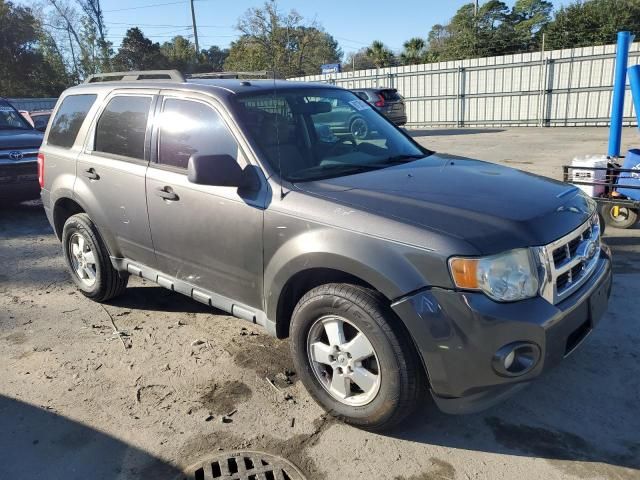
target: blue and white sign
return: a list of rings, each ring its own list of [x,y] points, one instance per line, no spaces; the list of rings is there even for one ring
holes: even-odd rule
[[[321,73],[324,74],[340,73],[341,71],[341,64],[337,63],[335,64],[327,64],[321,65]]]

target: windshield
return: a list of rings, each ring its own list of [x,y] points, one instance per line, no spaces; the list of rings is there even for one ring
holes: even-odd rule
[[[13,129],[21,129],[32,130],[32,128],[19,112],[12,107],[8,104],[0,101],[0,130]]]
[[[238,96],[240,116],[248,132],[258,144],[273,169],[281,172],[284,179],[294,182],[309,181],[357,173],[387,167],[425,157],[427,153],[399,131],[367,103],[348,90],[301,88],[266,94]]]

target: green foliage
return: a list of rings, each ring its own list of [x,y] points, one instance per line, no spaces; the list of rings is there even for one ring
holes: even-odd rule
[[[65,87],[69,80],[63,67],[61,58],[51,41],[42,30],[41,25],[34,16],[31,9],[19,6],[0,0],[0,66],[0,91],[3,96],[19,96],[30,97],[58,95]]]
[[[145,37],[139,28],[135,27],[127,30],[126,34],[118,51],[113,60],[114,69],[117,71],[134,70],[150,70],[167,68],[170,65],[167,59],[161,52],[160,45]]]
[[[292,9],[287,15],[280,12],[275,0],[269,0],[260,8],[250,8],[239,21],[237,28],[243,35],[232,44],[224,64],[225,70],[236,71],[250,71],[265,70],[274,72],[278,77],[287,77],[319,73],[320,64],[340,62],[342,54],[337,42],[318,25],[314,23],[306,23],[301,15]]]
[[[395,56],[392,51],[385,46],[382,42],[377,40],[372,42],[371,46],[366,49],[366,54],[374,65],[379,68],[393,66],[396,62]]]
[[[624,30],[630,31],[636,35],[640,35],[640,0],[592,0],[587,2],[576,2],[566,7],[562,8],[556,13],[554,21],[548,27],[546,33],[548,48],[552,49],[581,47],[595,45],[615,43],[617,32]]]

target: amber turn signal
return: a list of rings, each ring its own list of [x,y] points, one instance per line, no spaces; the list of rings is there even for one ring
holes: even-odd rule
[[[450,260],[450,268],[455,285],[459,288],[472,289],[477,289],[478,287],[477,275],[478,259],[455,258]]]

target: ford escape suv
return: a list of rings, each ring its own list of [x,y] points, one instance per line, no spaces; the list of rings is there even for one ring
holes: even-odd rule
[[[290,338],[291,352],[299,377],[315,400],[334,416],[368,429],[388,429],[424,403],[428,390],[441,410],[453,413],[473,412],[491,406],[544,373],[572,352],[597,325],[607,307],[611,284],[610,250],[602,243],[595,203],[573,186],[486,162],[434,153],[420,146],[354,93],[332,86],[291,82],[185,79],[177,72],[131,72],[98,77],[62,93],[40,151],[42,197],[46,213],[61,243],[74,283],[88,297],[102,303],[124,292],[129,276],[138,276],[259,325],[278,338]],[[332,111],[346,109],[364,120],[371,135],[360,139],[331,118]]]

